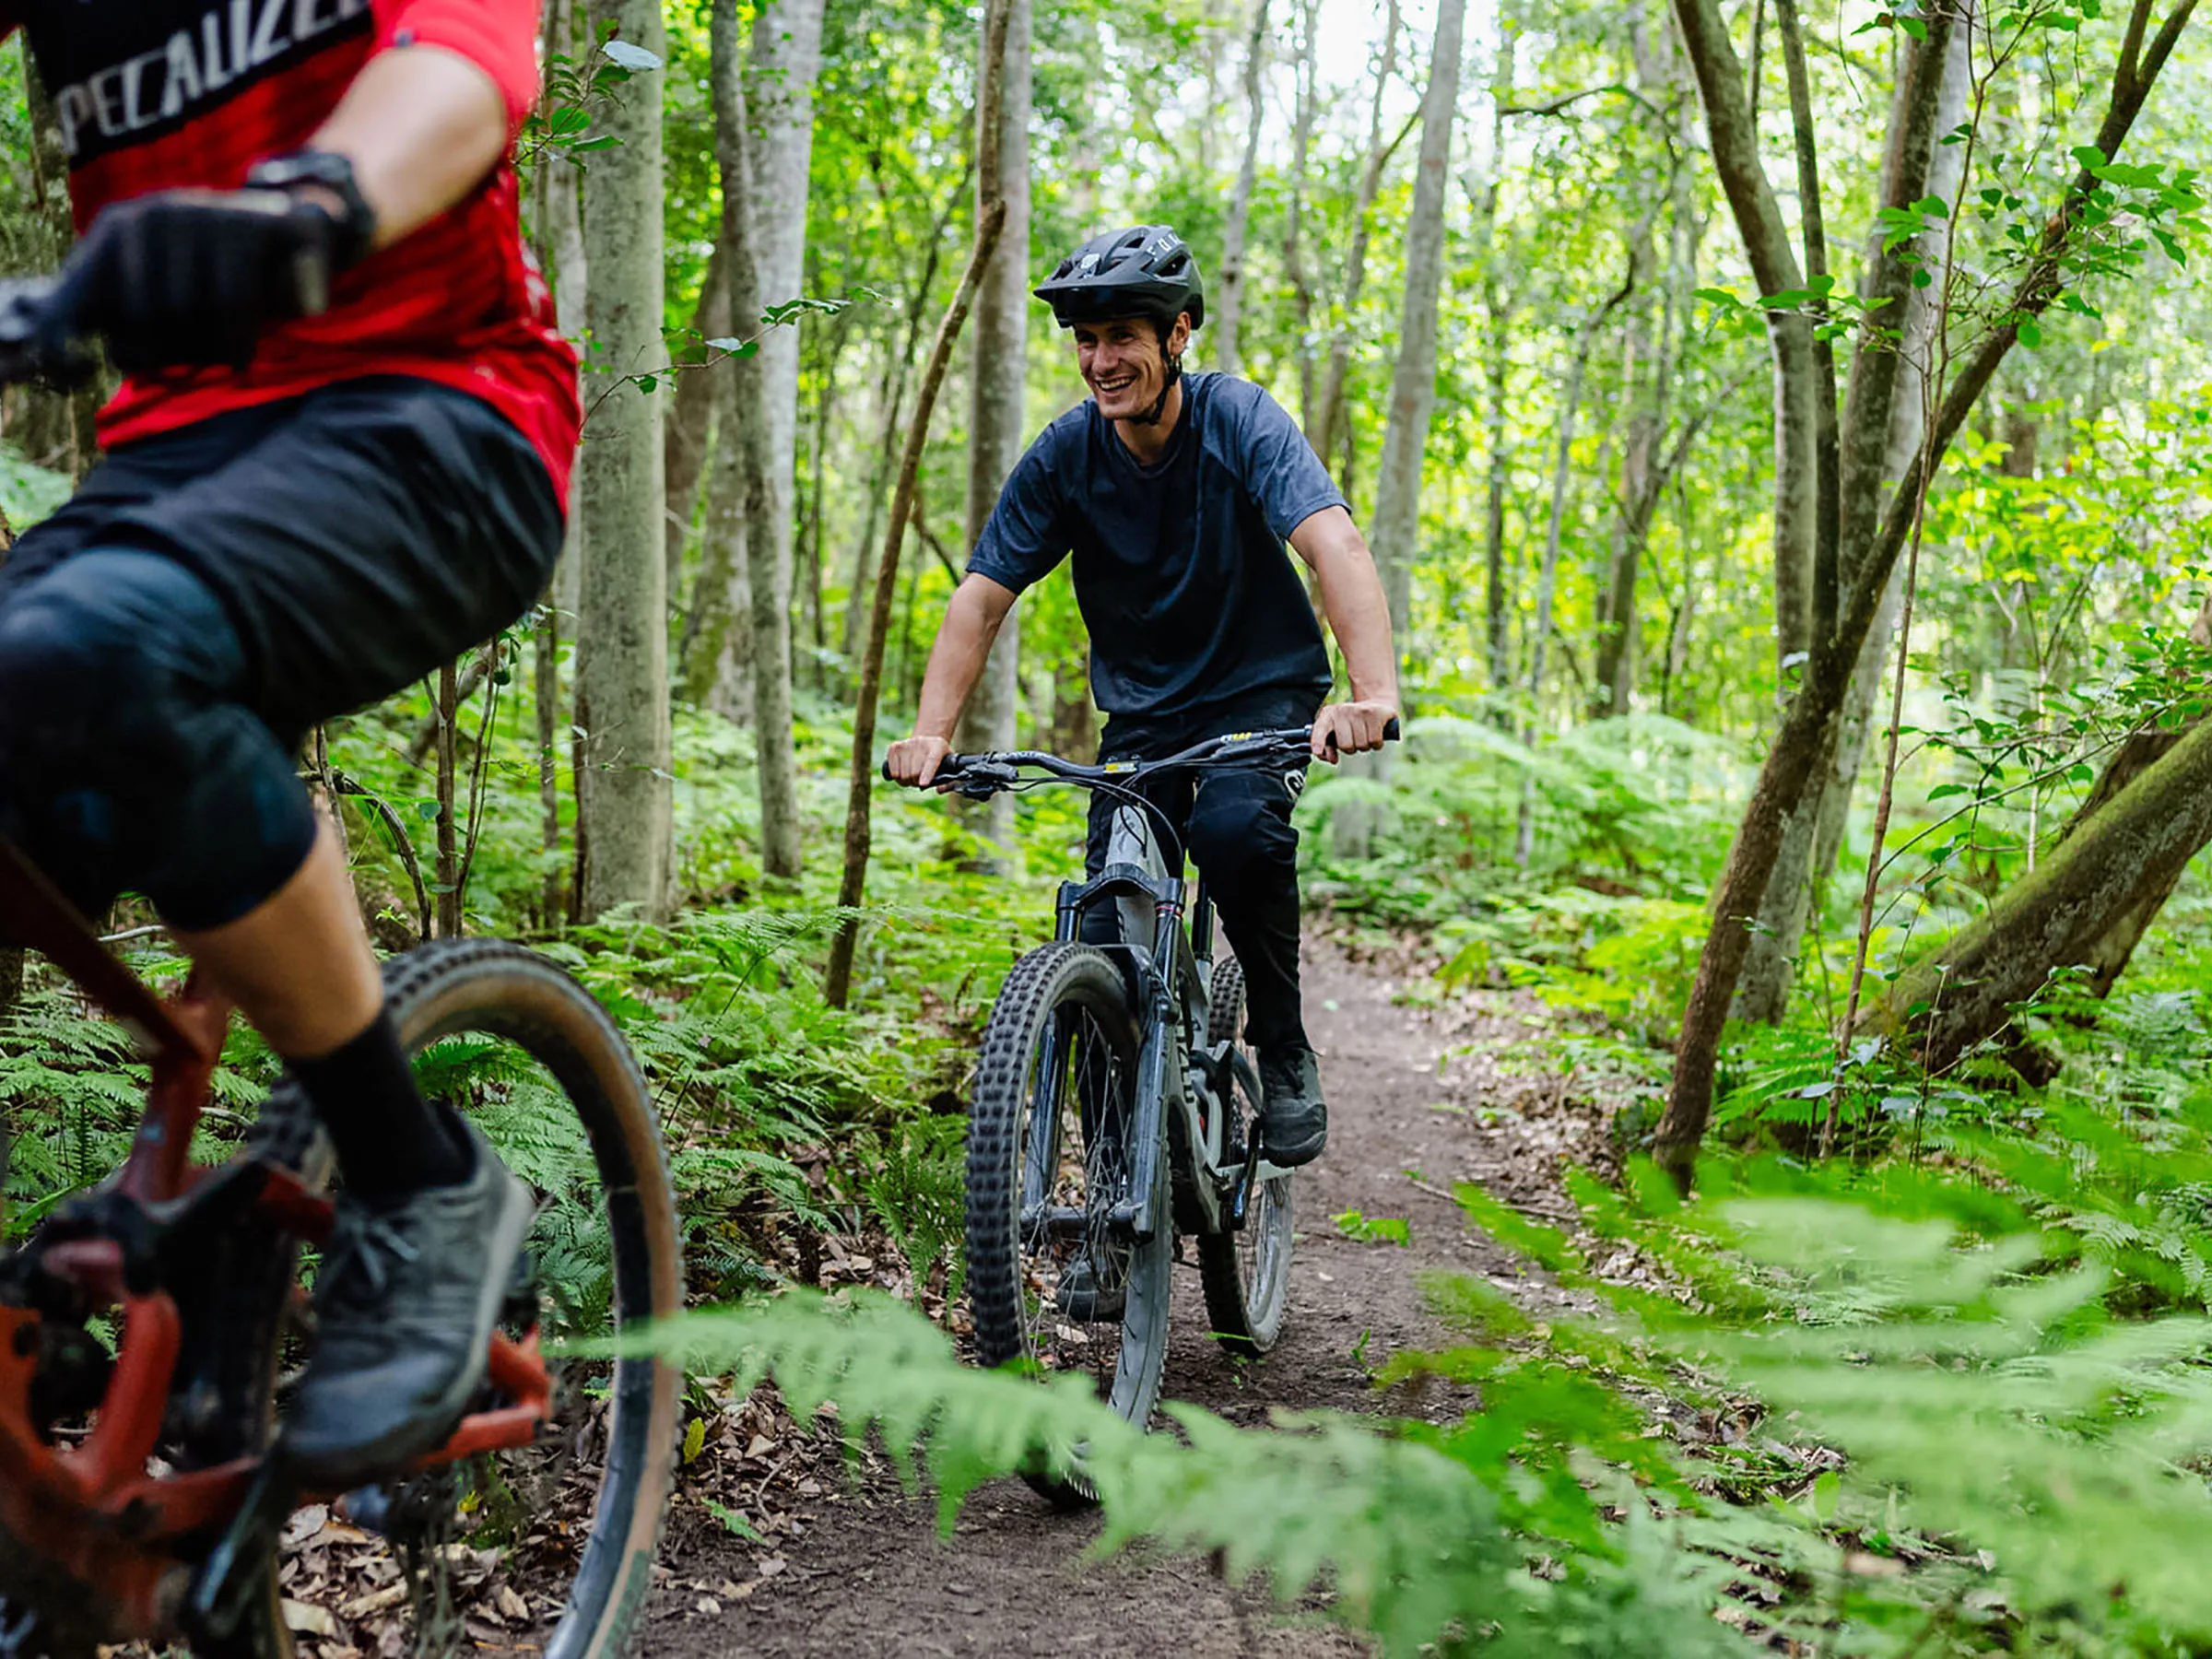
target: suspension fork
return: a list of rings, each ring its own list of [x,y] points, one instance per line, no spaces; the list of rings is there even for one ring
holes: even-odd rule
[[[1175,1004],[1184,966],[1181,921],[1183,902],[1179,881],[1159,906],[1152,962],[1145,978],[1143,1041],[1140,1046],[1133,1124],[1132,1195],[1115,1208],[1117,1220],[1125,1209],[1134,1235],[1140,1241],[1150,1239],[1165,1218],[1157,1213],[1156,1194],[1161,1159],[1166,1156],[1169,1112],[1180,1107],[1186,1084]]]

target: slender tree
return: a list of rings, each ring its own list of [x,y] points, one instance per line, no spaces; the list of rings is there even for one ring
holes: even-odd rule
[[[1253,0],[1251,31],[1246,45],[1243,82],[1246,104],[1246,136],[1224,229],[1222,256],[1215,286],[1212,345],[1216,368],[1233,375],[1241,371],[1240,328],[1250,213],[1256,182],[1258,154],[1265,117],[1264,77],[1266,58],[1268,0]]]
[[[1391,136],[1385,124],[1386,101],[1395,72],[1401,18],[1399,0],[1388,0],[1383,34],[1375,63],[1365,148],[1340,284],[1336,324],[1330,332],[1329,349],[1307,429],[1309,438],[1320,454],[1326,455],[1347,436],[1344,400],[1351,353],[1350,324],[1365,287],[1375,204],[1390,160],[1413,127],[1410,121]],[[1427,101],[1419,113],[1424,132],[1424,161],[1428,154]],[[1441,247],[1441,203],[1438,206]]]
[[[1029,130],[1031,112],[1031,0],[1009,0],[995,174],[976,173],[978,219],[1004,206],[1004,228],[979,291],[974,320],[966,517],[966,544],[972,549],[1020,453],[1023,439],[1029,312],[1030,167]],[[1006,618],[955,734],[956,747],[970,752],[1014,747],[1020,700],[1019,627],[1021,606],[1018,604]],[[987,803],[962,804],[964,819],[996,851],[984,864],[995,869],[1015,853],[1013,801],[1004,794]]]
[[[772,447],[777,438],[768,353],[740,348],[727,364],[715,366],[726,388],[718,416],[724,445],[735,445],[744,489],[745,612],[736,625],[749,633],[753,723],[761,810],[761,860],[764,872],[778,878],[797,877],[801,865],[790,644],[789,536],[779,533],[773,493]],[[710,25],[718,166],[723,184],[721,252],[732,317],[750,324],[761,315],[759,263],[747,187],[751,134],[735,3],[715,6]]]
[[[584,384],[590,436],[582,452],[577,489],[583,527],[577,666],[579,897],[582,915],[593,919],[622,905],[658,916],[669,900],[672,822],[671,738],[667,665],[663,408],[636,381],[663,363],[663,75],[657,67],[628,75],[600,122],[614,144],[595,153],[584,187],[582,233],[590,272],[586,309],[596,353]],[[664,60],[666,45],[660,7],[644,0],[591,0],[592,25]]]
[[[1450,182],[1450,158],[1461,68],[1465,0],[1441,0],[1421,117],[1422,136],[1406,248],[1406,268],[1398,347],[1371,534],[1401,653],[1409,641],[1413,568],[1418,555],[1423,461],[1435,399],[1446,198]],[[1331,826],[1340,855],[1363,856],[1373,830],[1371,812],[1349,805],[1335,813]],[[1354,757],[1346,765],[1370,777],[1382,775],[1378,758]]]
[[[1005,226],[1006,206],[1002,199],[980,216],[963,276],[940,324],[917,395],[898,472],[883,553],[877,571],[869,628],[856,702],[843,866],[839,900],[841,914],[825,977],[825,999],[833,1006],[842,1007],[848,998],[858,934],[857,908],[864,898],[871,841],[871,811],[876,777],[874,745],[885,647],[896,598],[900,547],[912,516],[929,427],[950,359]],[[985,46],[979,78],[977,172],[983,177],[997,176],[999,116],[1011,0],[994,0],[986,12]]]
[[[751,39],[754,91],[747,100],[759,137],[748,143],[750,192],[747,199],[755,229],[758,304],[750,312],[733,306],[735,323],[749,329],[759,306],[781,306],[802,297],[814,123],[813,88],[819,73],[824,0],[767,0],[753,19]],[[789,609],[793,582],[800,341],[796,326],[773,329],[762,341],[769,529],[772,564],[755,564],[756,587],[762,569],[773,571],[773,588],[763,601]],[[781,629],[785,698],[789,692],[790,629]],[[756,625],[756,656],[768,646]]]

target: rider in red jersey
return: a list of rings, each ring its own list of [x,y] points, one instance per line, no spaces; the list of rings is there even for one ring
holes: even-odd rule
[[[131,888],[153,900],[209,983],[236,1002],[288,1065],[329,1128],[344,1180],[337,1229],[318,1279],[319,1345],[288,1415],[284,1448],[305,1477],[345,1485],[387,1471],[442,1441],[481,1378],[487,1343],[533,1207],[530,1195],[459,1113],[419,1094],[399,1045],[346,869],[294,771],[296,747],[313,724],[395,691],[518,618],[541,592],[560,544],[569,468],[580,424],[574,364],[521,239],[511,145],[537,92],[535,0],[0,0],[0,25],[25,29],[62,131],[80,239],[58,290],[74,328],[100,335],[127,380],[100,420],[105,457],[68,506],[22,536],[0,569],[0,827],[88,909]]]

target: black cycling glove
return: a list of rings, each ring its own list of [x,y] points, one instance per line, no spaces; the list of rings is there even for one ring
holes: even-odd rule
[[[115,203],[101,212],[64,268],[63,286],[75,328],[104,335],[112,360],[128,373],[143,374],[167,368],[247,364],[267,325],[324,310],[345,229],[329,211],[280,189],[222,192],[185,190],[152,194]]]

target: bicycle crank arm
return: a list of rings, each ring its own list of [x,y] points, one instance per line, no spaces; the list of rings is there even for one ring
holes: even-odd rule
[[[1264,1182],[1286,1176],[1293,1172],[1263,1159],[1260,1138],[1255,1134],[1251,1136],[1248,1149],[1235,1186],[1230,1208],[1230,1230],[1241,1230],[1245,1224],[1250,1196],[1256,1182]]]
[[[262,1574],[276,1571],[275,1549],[282,1529],[300,1499],[298,1485],[280,1466],[280,1458],[265,1455],[242,1503],[192,1580],[184,1612],[184,1626],[195,1642],[226,1643],[238,1632],[257,1594],[263,1593]]]

